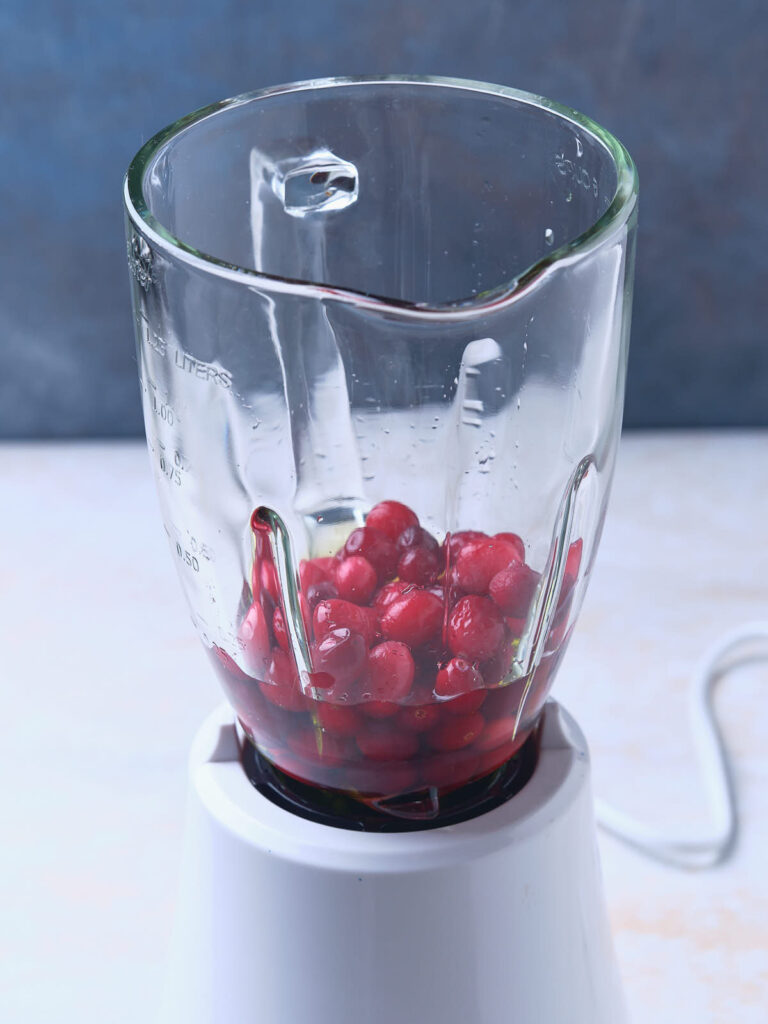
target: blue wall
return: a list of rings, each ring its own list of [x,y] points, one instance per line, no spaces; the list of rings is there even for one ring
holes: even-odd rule
[[[4,57],[0,63],[0,436],[132,435],[141,429],[122,227],[121,176],[141,141],[180,115],[211,101],[270,84],[324,75],[388,72],[445,74],[494,81],[542,93],[586,112],[622,138],[638,164],[641,180],[641,222],[626,423],[635,425],[768,424],[768,147],[764,120],[768,91],[768,21],[763,0],[521,0],[250,0],[118,3],[107,0],[5,0],[0,19]]]

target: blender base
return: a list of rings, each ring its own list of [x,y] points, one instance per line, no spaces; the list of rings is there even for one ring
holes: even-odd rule
[[[544,710],[538,763],[528,784],[503,806],[455,825],[423,831],[384,834],[355,832],[309,821],[277,806],[251,786],[242,768],[231,711],[224,707],[206,719],[193,744],[190,765],[190,793],[180,895],[168,982],[159,1024],[458,1024],[620,1024],[627,1021],[602,893],[586,743],[577,725],[558,703],[549,701]]]

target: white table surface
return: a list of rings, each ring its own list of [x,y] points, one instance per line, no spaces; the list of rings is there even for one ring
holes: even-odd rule
[[[0,1020],[12,1024],[132,1024],[153,1020],[170,928],[183,823],[186,756],[194,730],[220,696],[184,608],[161,526],[147,456],[138,442],[0,446],[0,832]],[[592,745],[595,792],[648,820],[676,830],[707,820],[686,720],[685,694],[693,662],[719,632],[768,614],[768,433],[631,434],[624,439],[602,549],[578,628],[554,692],[576,714]],[[738,668],[723,681],[716,700],[733,756],[743,818],[740,842],[730,862],[709,872],[681,873],[646,860],[606,836],[600,839],[608,901],[630,1008],[637,1024],[766,1024],[768,1006],[768,664]]]

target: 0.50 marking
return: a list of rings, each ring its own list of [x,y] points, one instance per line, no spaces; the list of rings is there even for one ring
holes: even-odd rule
[[[197,573],[200,571],[200,566],[198,558],[188,550],[184,549],[180,543],[177,541],[175,547],[177,555],[185,565]]]

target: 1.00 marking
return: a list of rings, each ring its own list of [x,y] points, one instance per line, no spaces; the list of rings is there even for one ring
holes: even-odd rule
[[[164,403],[158,399],[156,391],[153,389],[150,394],[151,408],[155,415],[163,422],[169,425],[174,425],[175,417],[172,409],[169,404]]]
[[[195,573],[199,572],[200,568],[199,561],[195,555],[183,548],[179,542],[176,542],[176,552],[178,556],[186,566],[190,567]]]

